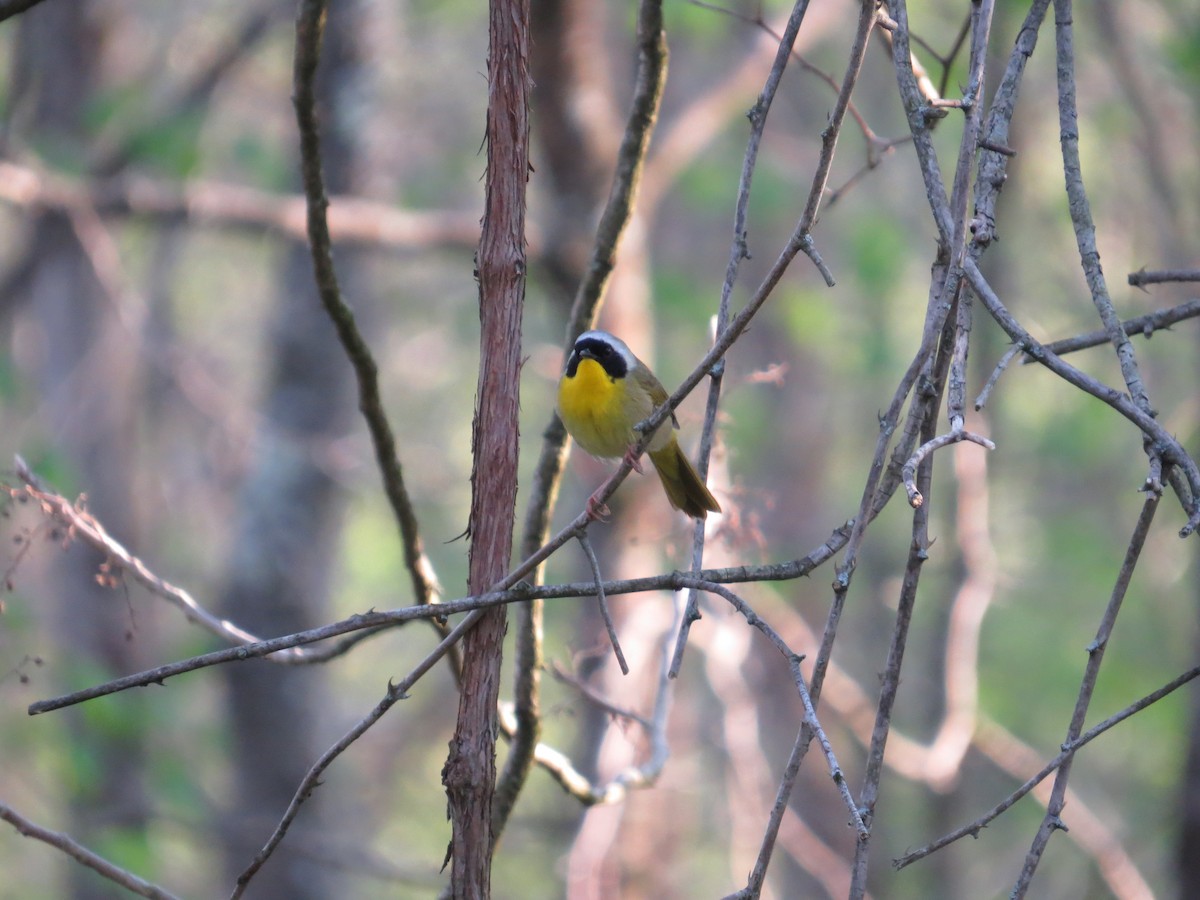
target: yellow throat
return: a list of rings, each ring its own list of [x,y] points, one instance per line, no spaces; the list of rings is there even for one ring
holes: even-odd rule
[[[567,429],[584,450],[596,456],[613,457],[622,455],[629,446],[632,436],[632,427],[625,401],[626,391],[625,379],[614,380],[595,359],[584,358],[579,361],[574,377],[565,377],[560,381],[558,401],[559,413]]]

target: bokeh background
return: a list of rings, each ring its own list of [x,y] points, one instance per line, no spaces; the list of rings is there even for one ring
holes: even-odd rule
[[[395,528],[355,400],[350,369],[316,300],[303,233],[291,81],[293,3],[48,0],[0,24],[0,463],[20,453],[46,483],[85,506],[152,569],[240,627],[273,636],[412,599]],[[981,833],[897,874],[887,860],[983,813],[1059,751],[1091,642],[1139,510],[1146,465],[1139,434],[1111,410],[1036,367],[1012,365],[971,427],[995,439],[994,453],[966,443],[938,455],[926,564],[876,817],[871,893],[879,898],[1006,896],[1043,812],[1029,797]],[[26,505],[8,504],[2,525],[8,590],[0,623],[0,801],[186,897],[222,896],[274,826],[305,769],[435,644],[433,629],[417,624],[383,634],[321,667],[241,663],[29,719],[29,702],[221,646],[162,600],[134,586],[97,584],[98,557]],[[486,9],[476,2],[334,3],[319,82],[340,279],[372,345],[427,551],[450,598],[463,594],[478,326],[472,258],[482,206]],[[800,259],[731,354],[711,480],[724,507],[706,559],[714,565],[792,560],[816,548],[857,509],[883,410],[920,339],[935,237],[887,52],[870,47],[814,236],[837,287]],[[744,884],[802,714],[784,660],[730,611],[707,599],[670,701],[670,757],[657,783],[618,806],[587,810],[535,770],[497,853],[493,892],[500,897],[718,897]],[[767,75],[787,5],[735,1],[727,8],[666,0],[670,74],[635,216],[601,318],[674,388],[705,351],[727,261],[749,110]],[[1195,284],[1128,288],[1127,272],[1199,264],[1200,12],[1182,0],[1075,5],[1081,149],[1105,272],[1122,318],[1195,298]],[[534,140],[522,394],[523,471],[528,473],[551,415],[568,308],[588,253],[633,84],[632,4],[534,0]],[[457,705],[453,678],[441,666],[335,764],[250,897],[428,897],[439,891],[449,829],[440,777]],[[1055,837],[1035,885],[1042,898],[1194,896],[1200,885],[1183,810],[1200,795],[1200,766],[1187,777],[1196,692],[1184,688],[1089,746],[1075,762],[1066,834]],[[1080,269],[1063,190],[1050,22],[1029,64],[1012,136],[1013,158],[985,271],[1012,311],[1043,341],[1099,328]],[[834,92],[820,73],[841,80],[858,8],[848,0],[813,0],[792,64],[771,112],[750,198],[748,259],[733,295],[740,306],[779,252],[804,206]],[[1186,518],[1170,495],[1161,508],[1098,682],[1093,722],[1196,665],[1196,542],[1175,537]],[[910,511],[898,497],[872,527],[852,587],[821,714],[853,789],[857,786],[909,539]],[[551,600],[546,615],[546,661],[621,706],[648,714],[674,601],[663,594],[611,598],[632,673],[621,678],[591,602]],[[771,897],[843,896],[854,836],[821,759],[810,754],[770,872]],[[614,499],[612,521],[593,530],[605,578],[684,568],[691,536],[649,477],[632,476]],[[546,677],[546,739],[601,779],[645,758],[645,740],[564,682]],[[1159,419],[1194,452],[1200,415],[1195,322],[1136,344]],[[7,826],[0,834],[2,897],[110,897],[118,889]],[[798,651],[814,654],[832,595],[830,564],[803,581],[747,586],[742,594]],[[949,58],[970,4],[931,0],[910,11],[925,68],[954,97],[965,79],[965,50]],[[959,745],[931,743],[947,720],[947,659],[950,633],[977,626],[977,698]],[[565,523],[612,467],[574,453],[555,520]],[[1008,343],[982,313],[976,317],[968,390],[977,394]],[[988,73],[1001,71],[1028,5],[997,3]],[[588,578],[586,558],[570,545],[550,562],[548,581]],[[1113,353],[1099,347],[1072,360],[1109,384],[1121,383]],[[684,445],[694,452],[703,407],[699,392],[680,408]],[[957,149],[960,119],[952,113],[935,135],[948,171]]]

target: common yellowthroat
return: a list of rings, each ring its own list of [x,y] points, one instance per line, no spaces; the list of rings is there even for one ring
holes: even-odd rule
[[[593,330],[580,335],[574,345],[559,383],[558,412],[568,432],[585,451],[597,457],[623,457],[642,437],[633,427],[645,419],[668,399],[668,392],[648,367],[637,358],[623,341],[605,331]],[[647,451],[672,506],[695,518],[704,519],[709,511],[720,512],[721,508],[679,446],[674,432],[679,425],[673,414],[670,422],[664,421],[655,432]]]

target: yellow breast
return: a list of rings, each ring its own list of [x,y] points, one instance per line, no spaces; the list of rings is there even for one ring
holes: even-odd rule
[[[616,380],[609,376],[598,362],[589,358],[580,359],[574,377],[564,376],[559,383],[558,404],[559,414],[567,430],[584,450],[596,456],[605,457],[621,457],[632,442],[634,435],[632,427],[639,419],[631,418],[625,378]]]

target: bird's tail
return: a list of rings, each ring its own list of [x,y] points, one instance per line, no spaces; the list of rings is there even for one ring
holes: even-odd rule
[[[659,476],[671,506],[694,518],[704,519],[709,511],[721,513],[721,507],[706,486],[676,440],[672,440],[665,448],[648,453]]]

